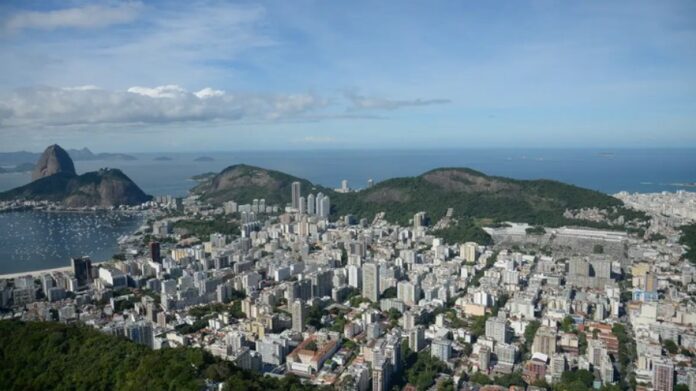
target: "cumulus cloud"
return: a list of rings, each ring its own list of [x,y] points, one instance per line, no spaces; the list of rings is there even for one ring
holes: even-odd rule
[[[327,100],[311,93],[299,94],[271,94],[231,93],[210,88],[191,92],[178,85],[152,87],[133,86],[125,91],[114,91],[88,86],[62,88],[42,87],[19,89],[0,97],[0,127],[63,126],[94,124],[166,124],[193,121],[240,120],[267,121],[298,118],[304,114],[322,108],[327,104]]]
[[[3,24],[7,31],[17,31],[27,29],[50,30],[62,28],[93,29],[106,27],[130,22],[136,18],[143,4],[137,2],[124,2],[113,6],[101,5],[88,5],[79,7],[45,11],[24,11],[15,13],[6,19]]]
[[[397,100],[382,98],[365,96],[350,92],[345,94],[351,105],[348,110],[394,110],[406,107],[412,107],[445,104],[452,102],[448,99],[423,99]]]

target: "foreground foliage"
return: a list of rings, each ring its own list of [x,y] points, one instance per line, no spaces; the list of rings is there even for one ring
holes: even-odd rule
[[[314,387],[302,385],[297,378],[289,377],[279,380],[239,369],[230,363],[217,359],[201,349],[183,348],[152,350],[122,338],[107,335],[86,326],[68,326],[56,323],[7,321],[0,321],[0,354],[3,358],[3,364],[0,368],[0,389],[7,390],[199,390],[204,387],[206,379],[225,383],[228,390],[308,390]]]

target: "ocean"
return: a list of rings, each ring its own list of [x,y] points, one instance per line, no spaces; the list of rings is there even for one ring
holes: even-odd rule
[[[76,168],[79,173],[96,170],[103,167],[119,168],[149,194],[183,196],[195,183],[190,176],[207,172],[218,172],[229,165],[243,163],[282,171],[328,187],[339,187],[341,180],[347,179],[352,188],[363,188],[370,177],[376,182],[389,178],[417,175],[437,167],[468,167],[488,174],[523,179],[553,179],[612,194],[623,190],[631,192],[654,192],[696,189],[684,184],[696,182],[696,149],[633,149],[611,150],[589,149],[465,149],[461,150],[394,150],[276,151],[262,151],[135,154],[137,161],[75,161]],[[0,174],[0,192],[30,182],[30,174]],[[194,162],[197,157],[210,157],[215,160],[208,162]],[[166,157],[172,160],[154,160],[159,157]]]
[[[88,256],[97,261],[108,260],[119,251],[117,240],[120,236],[134,232],[143,223],[143,217],[139,215],[99,212],[62,212],[25,211],[19,212],[0,213],[0,274],[64,267],[70,265],[70,257]]]
[[[620,191],[639,192],[654,192],[684,190],[696,191],[696,187],[687,185],[696,183],[696,149],[459,149],[455,150],[360,150],[260,151],[132,154],[138,159],[133,161],[75,161],[76,168],[79,174],[105,167],[119,168],[149,194],[183,196],[195,183],[190,176],[208,172],[218,172],[229,165],[243,163],[282,171],[328,187],[339,187],[342,179],[347,179],[351,188],[364,188],[369,178],[376,182],[389,178],[416,175],[438,167],[468,167],[488,174],[523,179],[552,179],[612,194]],[[96,215],[93,222],[87,223],[73,235],[53,235],[40,233],[42,229],[58,229],[76,222],[61,215],[23,212],[19,214],[0,214],[0,273],[64,266],[68,264],[70,255],[93,255],[96,260],[104,260],[117,251],[116,238],[139,226],[137,221],[115,227],[98,223],[104,216]],[[0,174],[0,192],[30,182],[30,174]],[[193,161],[200,157],[211,157],[213,161]],[[16,232],[37,232],[18,236]],[[166,157],[172,160],[156,160],[161,157]]]

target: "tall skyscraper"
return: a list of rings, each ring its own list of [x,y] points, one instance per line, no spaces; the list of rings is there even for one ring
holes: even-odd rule
[[[373,179],[369,178],[371,179],[368,179],[367,183],[367,187],[370,188],[374,185],[374,183]]]
[[[390,386],[391,370],[391,362],[387,359],[381,355],[373,361],[372,380],[372,391],[384,391],[389,390]]]
[[[468,263],[475,263],[477,254],[477,249],[478,245],[474,242],[468,242],[460,245],[460,257],[464,259]]]
[[[414,352],[418,352],[425,347],[425,335],[423,326],[418,326],[408,331],[409,344],[409,348]]]
[[[312,293],[313,297],[318,297],[331,296],[332,282],[333,272],[330,270],[322,270],[311,276],[310,280],[312,281]]]
[[[71,261],[73,272],[78,282],[78,287],[84,287],[92,282],[91,273],[91,261],[89,257],[82,257],[80,258],[72,258]]]
[[[292,208],[299,210],[299,206],[301,194],[301,183],[296,181],[291,184],[291,196]]]
[[[151,257],[152,261],[157,263],[161,263],[160,243],[154,241],[149,243]]]
[[[292,306],[292,330],[301,333],[304,329],[307,320],[308,312],[306,305],[300,300],[295,300]]]
[[[363,265],[362,272],[362,296],[374,302],[378,302],[380,293],[379,284],[380,280],[379,271],[379,265],[375,263],[367,263]]]
[[[330,214],[331,205],[330,202],[330,198],[327,196],[323,196],[320,201],[320,203],[318,198],[317,200],[319,203],[319,209],[317,213],[320,217],[324,218],[328,218]]]
[[[305,214],[307,211],[307,204],[305,198],[301,196],[300,198],[299,196],[298,209],[299,213],[301,214]]]
[[[309,194],[307,198],[307,213],[310,215],[314,215],[316,212],[316,202],[315,197],[313,194]]]
[[[427,214],[424,212],[419,212],[414,215],[413,222],[414,228],[418,228],[426,225],[427,221]]]

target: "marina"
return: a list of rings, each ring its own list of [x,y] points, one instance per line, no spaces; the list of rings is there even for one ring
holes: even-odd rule
[[[95,261],[105,261],[119,252],[119,238],[132,233],[140,226],[144,218],[142,213],[114,211],[76,212],[33,211],[9,212],[0,214],[0,224],[2,231],[0,238],[0,273],[24,273],[31,270],[42,270],[69,266],[70,257],[89,256]]]

